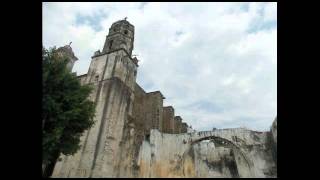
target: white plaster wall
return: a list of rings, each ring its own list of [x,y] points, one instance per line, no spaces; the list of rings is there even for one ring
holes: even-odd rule
[[[237,145],[241,149],[234,148],[234,157],[240,177],[266,177],[264,172],[270,169],[274,165],[272,161],[268,159],[269,155],[264,151],[267,134],[266,132],[260,133],[241,128],[236,128],[234,129],[225,129],[207,132],[203,132],[180,134],[167,134],[161,133],[157,130],[152,130],[150,136],[150,142],[145,141],[141,148],[140,157],[140,164],[146,164],[150,163],[150,170],[144,167],[140,171],[141,177],[230,177],[231,173],[228,169],[223,167],[223,173],[216,171],[209,170],[207,165],[202,162],[204,162],[204,158],[210,161],[214,161],[217,158],[221,158],[222,152],[229,151],[233,148],[215,148],[215,145],[208,141],[204,141],[191,145],[191,141],[193,142],[201,138],[209,136],[215,136],[227,139],[232,141],[232,136],[237,136],[245,141],[245,145],[238,143]],[[193,147],[194,159],[187,153],[192,152]],[[254,147],[250,150],[246,149],[247,146]],[[183,141],[189,142],[184,145]],[[183,161],[179,161],[180,156]],[[181,164],[176,164],[178,160]],[[259,137],[254,137],[252,134]]]

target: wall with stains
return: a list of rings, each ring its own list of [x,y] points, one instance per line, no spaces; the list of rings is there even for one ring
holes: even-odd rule
[[[180,116],[175,116],[173,106],[163,107],[164,96],[158,91],[146,93],[136,82],[138,60],[130,57],[133,46],[133,32],[128,34],[124,29],[117,28],[117,24],[122,23],[124,28],[130,30],[126,19],[115,23],[114,27],[110,28],[111,32],[107,38],[103,52],[97,51],[92,58],[88,73],[79,77],[81,84],[90,84],[94,87],[89,99],[96,103],[95,123],[92,128],[84,132],[80,140],[81,149],[75,154],[71,156],[60,155],[61,160],[56,163],[52,177],[276,177],[276,166],[277,128],[275,120],[270,132],[257,132],[241,128],[216,130],[212,131],[186,133],[189,127]],[[123,43],[123,36],[132,36],[128,43]],[[119,34],[113,37],[115,33]],[[116,40],[114,45],[112,41]]]
[[[269,142],[271,136],[270,132],[258,132],[236,127],[235,129],[225,129],[213,131],[179,134],[168,134],[162,133],[157,130],[151,130],[150,140],[144,140],[140,149],[138,165],[140,168],[139,177],[228,177],[276,177],[276,163],[272,157],[272,149]]]
[[[57,162],[52,177],[275,177],[277,172],[276,168],[277,126],[276,119],[273,124],[270,132],[258,132],[240,128],[187,133],[187,124],[183,122],[181,117],[175,116],[173,107],[163,107],[163,97],[160,91],[146,93],[136,82],[136,64],[129,58],[124,50],[120,50],[93,57],[88,73],[79,77],[81,84],[92,84],[94,89],[88,98],[96,103],[95,125],[81,136],[81,149],[75,154],[71,156],[61,156],[61,161]]]
[[[137,68],[135,64],[128,58],[123,50],[118,51],[112,52],[99,56],[93,58],[87,75],[80,78],[81,81],[93,85],[94,89],[89,98],[96,103],[95,123],[93,127],[84,133],[81,139],[81,148],[75,155],[66,157],[62,156],[62,161],[57,163],[52,177],[116,177],[118,172],[113,170],[118,168],[120,161],[120,150],[124,132],[124,124],[132,115],[132,110],[134,98],[134,93],[135,77],[134,72]]]

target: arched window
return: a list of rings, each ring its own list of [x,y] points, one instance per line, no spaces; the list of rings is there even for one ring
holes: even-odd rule
[[[126,30],[124,30],[124,34],[126,34],[127,36],[128,32],[127,30]]]

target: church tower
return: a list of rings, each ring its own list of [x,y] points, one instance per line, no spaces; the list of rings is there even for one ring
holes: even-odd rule
[[[54,173],[54,177],[117,177],[116,173],[120,162],[120,156],[124,127],[132,116],[132,110],[134,98],[134,88],[135,88],[138,63],[137,58],[131,58],[133,48],[134,36],[134,27],[125,19],[113,23],[106,38],[102,52],[96,51],[92,57],[91,63],[87,74],[80,79],[83,84],[90,84],[95,88],[90,96],[90,100],[94,101],[96,105],[95,123],[93,127],[86,132],[81,138],[81,150],[71,157],[66,157],[64,159],[71,158],[56,165]]]
[[[102,53],[105,53],[114,51],[121,48],[125,50],[130,55],[132,54],[134,38],[134,26],[132,25],[125,19],[126,20],[121,20],[114,23],[112,25],[109,29],[109,33],[106,38]]]
[[[94,53],[89,70],[87,77],[87,83],[91,83],[116,77],[122,80],[128,86],[133,90],[135,80],[137,71],[138,63],[137,58],[131,58],[133,48],[134,36],[134,26],[129,23],[126,19],[115,22],[109,29],[109,32],[106,38],[102,52],[99,50]]]
[[[74,64],[78,59],[74,54],[74,53],[70,45],[71,45],[71,41],[69,45],[66,45],[57,49],[56,52],[58,55],[59,56],[63,56],[68,58],[67,68],[71,71],[72,71],[72,69],[74,65]]]

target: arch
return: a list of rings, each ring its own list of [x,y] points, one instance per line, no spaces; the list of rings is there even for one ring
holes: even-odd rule
[[[252,163],[247,157],[243,151],[242,151],[240,147],[235,144],[231,141],[227,139],[221,137],[215,136],[206,136],[208,137],[204,137],[191,142],[191,146],[204,140],[215,140],[213,141],[221,144],[222,144],[226,146],[230,146],[228,147],[237,149],[247,162],[249,167],[251,168],[252,167]]]
[[[249,169],[249,172],[252,173],[253,173],[252,169],[253,165],[253,163],[247,156],[243,150],[241,150],[241,148],[231,141],[225,138],[223,138],[218,136],[214,136],[210,135],[212,136],[206,136],[198,139],[194,141],[189,141],[191,148],[193,145],[205,140],[213,140],[213,142],[227,147],[231,148],[236,152],[237,152],[242,156],[246,163]],[[190,151],[190,148],[189,149]]]
[[[226,144],[234,146],[238,148],[240,148],[231,141],[225,138],[224,138],[217,136],[209,135],[211,136],[207,136],[203,137],[191,142],[191,144],[197,143],[204,140],[216,140],[219,144],[221,141],[221,143],[225,142]]]

